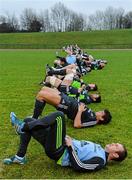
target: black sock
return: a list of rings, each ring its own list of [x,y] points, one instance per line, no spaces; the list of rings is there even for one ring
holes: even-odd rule
[[[36,99],[35,104],[33,116],[33,118],[38,119],[38,118],[41,114],[45,106],[46,102],[44,101],[42,102]]]
[[[66,69],[56,69],[54,70],[55,69],[51,70],[48,72],[48,75],[66,75]]]

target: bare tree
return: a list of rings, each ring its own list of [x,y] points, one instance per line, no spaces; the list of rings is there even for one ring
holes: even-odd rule
[[[47,32],[52,31],[51,28],[51,24],[49,10],[48,9],[44,11],[41,11],[39,15],[39,19],[42,25],[42,30],[43,32]]]
[[[51,9],[51,20],[52,18],[51,22],[53,23],[51,23],[54,28],[54,31],[72,31],[70,30],[74,31],[77,30],[75,31],[83,30],[83,26],[85,21],[84,22],[84,18],[82,14],[75,13],[75,12],[70,10],[61,3],[59,2],[60,3],[56,3]]]
[[[105,29],[110,29],[110,30],[115,28],[115,20],[116,22],[115,17],[115,13],[116,15],[115,10],[113,7],[109,7],[107,8],[106,9],[104,13],[104,25]]]
[[[118,8],[116,11],[116,18],[115,16],[116,20],[116,23],[115,28],[119,29],[123,28],[124,12],[124,9],[122,8]]]
[[[8,13],[4,16],[0,16],[0,32],[13,32],[18,31],[21,27],[21,31],[37,32],[41,31],[46,32],[55,32],[62,31],[60,32],[71,31],[98,30],[111,29],[132,28],[132,11],[131,11],[124,15],[124,9],[120,8],[115,9],[117,8],[109,7],[107,8],[103,11],[97,11],[93,14],[87,17],[83,14],[79,14],[79,13],[69,9],[63,4],[60,2],[54,5],[50,10],[46,10],[42,11],[38,14],[32,9],[24,9],[24,10],[20,17],[20,27],[18,21],[18,20],[15,15],[9,15]]]
[[[23,29],[31,32],[36,32],[41,31],[42,25],[39,18],[36,13],[36,12],[31,9],[24,9],[23,13],[20,18],[21,18],[21,25]]]
[[[14,15],[11,15],[7,14],[7,20],[10,25],[14,31],[17,31],[19,29],[19,25],[17,17],[13,14]]]
[[[14,14],[13,15],[9,15],[8,13],[4,16],[0,16],[0,32],[16,32],[20,29],[19,28],[18,20]]]
[[[132,28],[132,11],[129,12],[124,16],[123,25],[124,28]]]
[[[114,29],[118,28],[118,29],[123,27],[123,19],[124,9],[120,8],[116,9],[112,7],[107,7],[105,11],[96,11],[96,13],[92,15],[89,16],[89,20],[88,23],[90,28],[91,26],[91,29],[103,30],[104,29]]]
[[[71,11],[70,18],[70,20],[68,28],[69,31],[83,31],[84,30],[84,26],[85,22],[83,15],[81,14],[73,13],[75,12]]]
[[[57,31],[65,31],[64,27],[65,23],[65,13],[67,9],[61,2],[57,3],[51,8],[51,13],[52,23],[54,27],[54,30]]]
[[[96,13],[92,15],[89,16],[89,20],[88,23],[90,28],[93,29],[100,30],[104,29],[104,13],[101,11],[96,11]]]

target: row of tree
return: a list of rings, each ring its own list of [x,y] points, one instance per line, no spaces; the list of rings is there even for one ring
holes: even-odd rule
[[[63,4],[59,2],[54,5],[50,10],[46,10],[42,11],[38,14],[32,9],[25,9],[22,13],[18,19],[15,15],[10,15],[8,14],[4,15],[0,15],[0,32],[41,32],[39,31],[46,32],[56,32],[77,31],[98,30],[103,30],[107,29],[109,30],[113,29],[132,28],[132,11],[125,13],[124,9],[120,8],[117,9],[112,7],[108,7],[105,11],[96,11],[95,14],[88,16],[73,11],[69,9]]]
[[[88,24],[91,29],[104,30],[104,29],[109,30],[114,29],[131,28],[132,28],[132,11],[131,11],[126,14],[125,13],[124,9],[120,8],[116,9],[116,8],[109,7],[104,11],[95,11],[97,12],[93,15],[90,15],[89,18],[89,24]]]

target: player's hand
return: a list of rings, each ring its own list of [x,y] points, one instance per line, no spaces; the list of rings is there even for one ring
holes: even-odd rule
[[[86,109],[86,105],[84,103],[80,103],[79,106],[78,111],[80,112],[84,112]]]
[[[72,138],[70,136],[66,136],[65,140],[66,144],[68,147],[71,146],[72,146]]]
[[[81,86],[82,87],[78,89],[78,92],[81,93],[86,87],[86,85],[84,84]]]

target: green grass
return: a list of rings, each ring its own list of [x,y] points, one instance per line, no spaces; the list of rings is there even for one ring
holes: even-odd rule
[[[32,48],[36,49],[42,49],[40,48],[49,49],[59,49],[63,46],[67,44],[70,44],[75,43],[79,44],[81,48],[100,48],[98,49],[105,48],[132,48],[132,29],[124,29],[122,30],[107,30],[101,31],[81,32],[68,32],[44,33],[1,33],[0,36],[0,48],[7,49],[5,48],[19,49],[23,48],[32,49]]]
[[[42,50],[35,51],[31,50],[27,51],[21,50],[16,51],[2,50],[0,52],[0,178],[8,179],[9,178],[19,179],[30,178],[38,179],[51,178],[75,178],[88,179],[95,178],[99,179],[106,178],[116,178],[121,179],[132,178],[132,173],[131,169],[132,165],[132,147],[131,143],[132,135],[132,113],[131,109],[132,105],[132,50],[121,50],[123,51],[115,50],[89,50],[90,53],[97,58],[103,58],[108,60],[108,64],[103,70],[97,71],[93,71],[88,75],[84,77],[85,81],[97,83],[102,96],[102,102],[99,104],[93,104],[88,107],[92,108],[94,111],[99,110],[105,107],[111,111],[113,116],[112,122],[108,125],[104,126],[102,125],[90,128],[82,129],[73,129],[71,120],[66,119],[67,125],[67,130],[68,134],[77,139],[87,139],[99,143],[103,146],[108,143],[117,142],[125,144],[128,149],[128,157],[123,163],[111,163],[105,168],[97,172],[89,173],[78,173],[69,168],[64,168],[57,165],[45,155],[41,146],[34,140],[31,141],[27,152],[28,163],[24,166],[18,165],[4,166],[1,161],[5,158],[15,154],[19,143],[19,136],[16,135],[9,121],[9,115],[11,111],[14,111],[20,119],[32,114],[35,97],[40,88],[38,84],[44,75],[44,67],[46,63],[52,64],[55,54],[54,50],[40,51]],[[48,105],[42,115],[45,115],[56,110]]]

